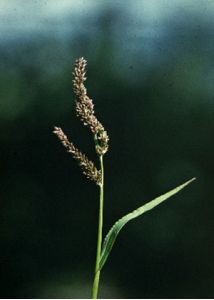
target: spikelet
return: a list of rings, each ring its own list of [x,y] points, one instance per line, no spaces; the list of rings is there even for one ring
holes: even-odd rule
[[[74,88],[74,92],[77,96],[76,105],[76,109],[77,115],[82,120],[83,124],[89,127],[93,134],[95,139],[95,144],[96,151],[98,155],[103,155],[107,152],[108,148],[108,144],[109,138],[102,124],[98,120],[95,115],[93,101],[88,96],[86,87],[84,86],[84,82],[86,79],[86,68],[87,62],[83,57],[76,60],[75,64],[75,68],[73,73],[74,77],[73,84]]]
[[[87,178],[93,181],[98,185],[100,184],[101,180],[101,173],[102,172],[98,171],[93,162],[88,159],[85,154],[81,153],[74,145],[74,144],[69,141],[67,137],[64,133],[61,128],[57,127],[54,127],[54,129],[53,133],[55,133],[63,145],[67,150],[67,152],[71,153],[73,157],[73,158],[77,160],[82,170],[84,175],[86,175]]]

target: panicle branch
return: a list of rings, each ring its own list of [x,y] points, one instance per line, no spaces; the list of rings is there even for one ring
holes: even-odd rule
[[[62,129],[58,127],[54,127],[54,129],[53,133],[55,133],[63,145],[67,150],[67,152],[71,153],[74,159],[76,159],[78,161],[81,168],[83,170],[83,174],[86,175],[87,178],[93,181],[98,185],[100,184],[101,180],[101,173],[102,172],[98,171],[93,162],[88,159],[85,154],[81,153],[74,145],[74,144],[69,141],[67,137],[64,133]]]
[[[103,155],[107,152],[108,148],[108,144],[109,138],[102,124],[98,120],[95,115],[93,101],[88,96],[86,87],[84,86],[84,82],[86,79],[86,68],[87,62],[83,57],[76,60],[73,74],[74,76],[73,84],[74,88],[74,92],[77,96],[76,107],[77,116],[79,116],[84,125],[88,126],[94,135],[96,147],[96,151],[98,155]]]

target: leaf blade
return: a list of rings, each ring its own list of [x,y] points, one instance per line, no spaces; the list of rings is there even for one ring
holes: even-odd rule
[[[100,270],[101,270],[105,263],[110,253],[118,234],[119,234],[120,230],[123,228],[126,223],[135,218],[152,209],[166,200],[177,193],[197,178],[194,177],[186,182],[158,197],[143,205],[130,213],[129,213],[117,221],[112,227],[107,234],[104,241],[99,265],[100,265]]]

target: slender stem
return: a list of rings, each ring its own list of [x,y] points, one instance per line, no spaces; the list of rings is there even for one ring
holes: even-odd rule
[[[94,280],[92,290],[92,294],[91,298],[93,299],[97,299],[98,292],[99,286],[100,273],[99,266],[100,257],[101,253],[102,240],[102,236],[103,218],[103,212],[104,192],[104,171],[103,160],[103,156],[99,156],[100,161],[101,173],[100,193],[100,201],[99,214],[98,229],[97,248],[96,260],[95,269]]]

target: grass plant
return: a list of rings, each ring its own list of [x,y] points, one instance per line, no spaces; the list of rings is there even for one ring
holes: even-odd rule
[[[95,114],[93,101],[88,97],[86,88],[84,84],[86,77],[86,67],[87,61],[83,58],[76,59],[73,75],[74,75],[73,84],[76,97],[76,113],[85,126],[87,126],[93,135],[95,146],[95,150],[99,159],[99,168],[96,167],[95,163],[88,159],[88,157],[84,154],[71,142],[68,139],[60,127],[55,127],[53,132],[55,133],[63,145],[67,150],[79,164],[83,173],[87,178],[95,183],[99,188],[99,202],[100,202],[98,218],[98,225],[97,248],[94,275],[94,279],[92,287],[91,298],[97,300],[99,287],[100,273],[109,255],[117,237],[120,231],[126,223],[152,209],[181,190],[196,179],[193,178],[164,194],[156,198],[124,216],[115,223],[109,231],[103,241],[102,232],[103,234],[103,220],[104,198],[104,156],[108,150],[109,146],[109,137],[103,125],[97,118]]]

